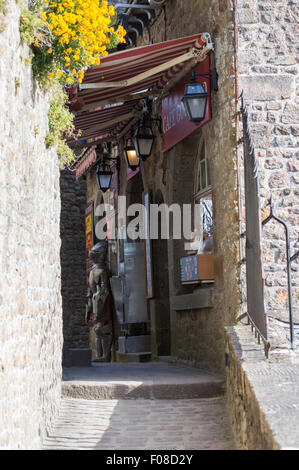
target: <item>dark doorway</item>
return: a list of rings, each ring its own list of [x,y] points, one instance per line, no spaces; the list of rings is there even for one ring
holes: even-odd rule
[[[161,239],[161,230],[160,226],[161,220],[159,220],[159,238],[152,241],[153,255],[154,293],[154,306],[152,330],[155,340],[154,342],[156,351],[153,351],[159,356],[169,356],[171,349],[170,316],[169,291],[169,281],[168,274],[169,270],[168,265],[168,245],[166,239]],[[154,203],[159,205],[164,203],[163,194],[159,191],[156,195]]]

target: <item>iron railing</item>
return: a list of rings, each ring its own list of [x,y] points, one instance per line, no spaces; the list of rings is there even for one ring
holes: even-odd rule
[[[289,230],[286,222],[274,214],[274,210],[272,198],[271,197],[270,208],[270,214],[262,223],[263,228],[269,221],[273,220],[277,222],[283,226],[285,231],[286,249],[287,276],[288,290],[288,298],[289,314],[290,332],[290,336],[291,348],[295,350],[295,337],[294,326],[293,307],[292,284],[292,277],[291,264],[299,255],[299,250],[291,257],[290,250],[290,241]]]

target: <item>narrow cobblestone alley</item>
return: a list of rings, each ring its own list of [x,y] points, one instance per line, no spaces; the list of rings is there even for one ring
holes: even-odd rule
[[[112,364],[96,366],[89,368],[75,368],[67,369],[64,376],[62,405],[56,424],[42,446],[44,450],[216,450],[232,450],[236,448],[231,428],[225,397],[221,392],[221,378],[196,369],[168,364],[152,363],[148,364]],[[101,399],[101,394],[112,397],[110,399]],[[126,396],[134,396],[133,389],[137,398],[125,399]],[[163,395],[164,399],[156,398]],[[181,398],[185,392],[186,398]]]

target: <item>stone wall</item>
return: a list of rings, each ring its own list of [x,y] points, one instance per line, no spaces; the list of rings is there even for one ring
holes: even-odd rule
[[[239,449],[244,450],[276,450],[280,448],[277,443],[262,411],[261,406],[255,393],[255,382],[250,380],[250,370],[258,372],[258,364],[266,365],[266,360],[261,347],[258,347],[253,334],[245,327],[238,327],[236,330],[232,328],[228,328],[226,334],[226,344],[227,366],[226,370],[227,386],[227,396],[231,414],[233,428]]]
[[[294,354],[273,354],[266,358],[263,344],[258,344],[249,325],[241,325],[226,328],[226,357],[227,395],[231,418],[238,448],[242,450],[257,450],[298,449],[298,421],[299,411],[296,405],[298,398],[298,384],[299,358]]]
[[[85,224],[86,188],[85,179],[81,178],[76,181],[74,173],[69,170],[65,170],[61,172],[60,182],[61,200],[61,223],[60,227],[61,233],[61,268],[63,319],[64,351],[70,348],[84,348],[88,347],[88,328],[85,322],[86,288],[86,257]]]
[[[1,15],[0,55],[1,104],[0,125],[0,347],[0,448],[17,449],[38,449],[43,436],[55,417],[60,403],[62,339],[62,319],[60,285],[60,235],[59,230],[60,216],[59,166],[55,150],[46,150],[44,142],[47,129],[48,96],[43,93],[32,80],[31,67],[27,65],[29,50],[27,46],[21,46],[19,32],[19,8],[14,0],[6,0],[6,16]]]
[[[299,209],[298,204],[298,145],[299,123],[298,88],[298,67],[296,53],[298,45],[298,2],[290,0],[245,0],[238,2],[238,63],[239,91],[244,91],[244,98],[249,110],[250,126],[253,141],[255,145],[260,177],[262,213],[264,219],[269,213],[269,199],[272,194],[276,215],[284,220],[290,228],[291,254],[298,250]],[[284,228],[278,224],[271,223],[264,228],[264,242],[263,247],[265,268],[266,302],[268,314],[283,321],[288,321],[288,304],[285,241]],[[299,295],[298,262],[293,264],[293,289],[295,313],[295,320],[299,323],[298,299]],[[273,341],[285,339],[283,331],[279,338],[272,338]]]

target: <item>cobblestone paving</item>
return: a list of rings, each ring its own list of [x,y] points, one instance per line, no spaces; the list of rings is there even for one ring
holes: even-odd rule
[[[44,442],[44,450],[140,450],[227,450],[236,449],[229,421],[226,405],[226,399],[222,397],[205,399],[155,400],[138,399],[134,400],[107,400],[63,399],[60,414],[54,428],[49,436]]]

